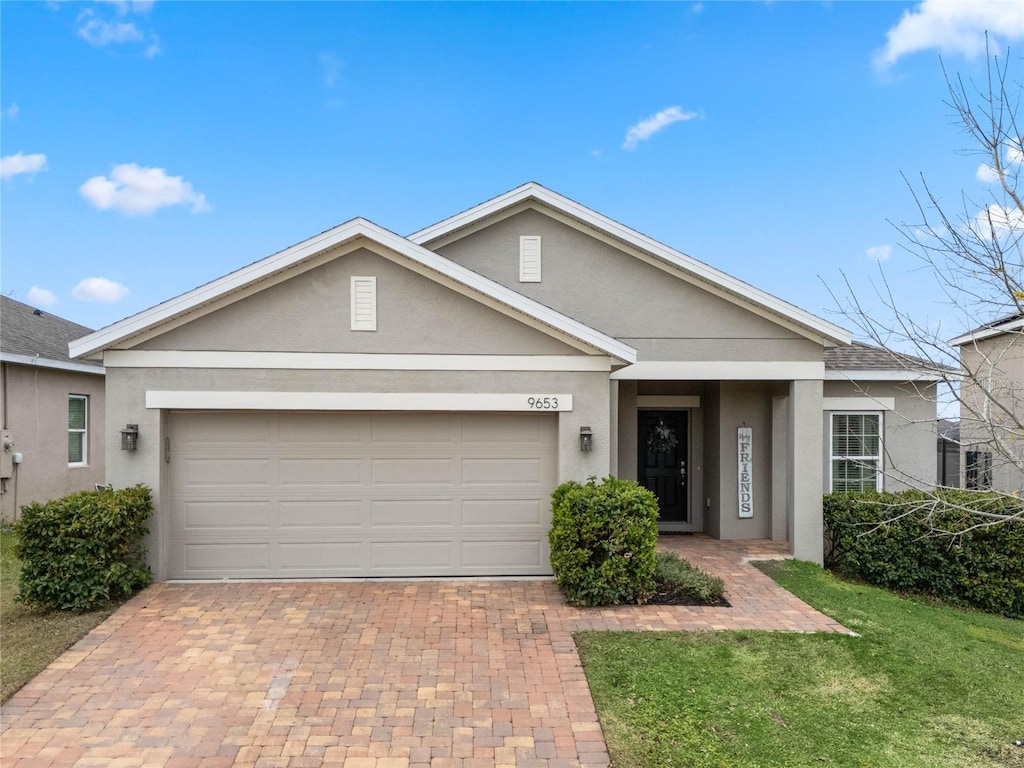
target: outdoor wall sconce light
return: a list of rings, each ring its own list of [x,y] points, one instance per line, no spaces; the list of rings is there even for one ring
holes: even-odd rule
[[[589,426],[580,426],[580,450],[583,452],[591,452],[593,444],[593,437],[591,429]]]
[[[137,424],[128,424],[125,429],[121,430],[121,449],[128,451],[135,451],[137,447],[139,433]]]

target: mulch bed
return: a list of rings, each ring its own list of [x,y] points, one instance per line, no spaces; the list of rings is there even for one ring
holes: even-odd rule
[[[668,592],[656,592],[651,597],[647,604],[654,605],[690,606],[703,607],[721,607],[730,608],[732,607],[728,600],[723,597],[715,603],[709,604],[703,602],[686,595],[681,595]]]

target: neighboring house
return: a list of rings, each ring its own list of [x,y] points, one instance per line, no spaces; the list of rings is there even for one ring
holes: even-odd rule
[[[104,368],[96,362],[72,360],[68,354],[68,343],[92,330],[4,296],[0,300],[0,421],[3,431],[0,441],[0,516],[6,521],[18,519],[22,505],[59,497],[74,491],[91,488],[105,480],[103,432],[105,428],[104,399]]]
[[[1024,316],[1016,314],[977,328],[951,340],[950,344],[959,349],[961,364],[960,398],[961,402],[960,435],[962,450],[961,463],[964,487],[968,489],[992,489],[1010,493],[1024,491],[1024,357]]]
[[[938,426],[937,455],[937,485],[956,488],[962,487],[960,469],[961,465],[960,456],[961,450],[959,421],[940,419]]]
[[[151,528],[151,560],[157,578],[550,575],[547,540],[551,491],[560,481],[612,475],[637,479],[659,494],[662,531],[703,531],[723,539],[768,538],[790,542],[796,557],[822,561],[822,492],[839,472],[846,488],[880,483],[865,461],[886,472],[890,456],[934,480],[935,412],[927,425],[904,421],[900,384],[913,375],[884,366],[826,371],[826,352],[850,345],[849,333],[532,182],[406,237],[358,218],[72,343],[72,355],[104,362],[107,372],[108,481],[118,486],[144,482],[154,489],[157,509]],[[137,451],[119,451],[119,429],[138,424]]]

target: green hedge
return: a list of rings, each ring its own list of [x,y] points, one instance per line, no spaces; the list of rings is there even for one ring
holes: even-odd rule
[[[956,490],[943,490],[932,493],[909,491],[894,494],[871,492],[827,495],[824,500],[824,516],[827,542],[826,565],[844,574],[886,588],[933,596],[955,605],[971,607],[1013,618],[1024,616],[1024,518],[983,527],[974,527],[985,520],[977,512],[1011,514],[1021,511],[1022,501],[1012,496]]]
[[[588,606],[646,602],[653,590],[659,504],[655,495],[635,482],[608,477],[599,484],[591,477],[585,485],[569,480],[553,492],[553,519],[549,537],[554,574],[568,604]]]
[[[140,485],[122,490],[84,491],[42,504],[36,503],[24,506],[18,524],[19,540],[17,555],[22,564],[18,599],[29,605],[48,609],[80,612],[92,609],[110,601],[125,598],[151,582],[151,574],[145,563],[142,540],[147,531],[145,524],[152,511],[151,493],[147,487]]]

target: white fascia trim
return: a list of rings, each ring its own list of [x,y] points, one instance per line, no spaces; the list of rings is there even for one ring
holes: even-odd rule
[[[53,360],[34,356],[9,353],[0,353],[0,361],[15,364],[61,370],[65,371],[98,375],[105,375],[105,369],[101,366]]]
[[[1024,326],[1024,317],[1016,320],[997,326],[982,329],[977,331],[964,334],[946,342],[951,346],[961,346],[967,343],[972,342],[979,341],[1006,333],[1020,331]]]
[[[869,412],[886,411],[895,411],[895,398],[889,397],[856,396],[858,397],[823,397],[823,411]]]
[[[638,408],[699,408],[701,399],[700,396],[692,395],[681,396],[673,395],[641,395],[636,397],[636,404]]]
[[[237,352],[133,350],[109,350],[104,353],[105,366],[112,368],[183,368],[228,369],[329,370],[536,371],[591,372],[610,372],[613,360],[608,356],[477,355],[379,354],[273,352]]]
[[[360,217],[191,291],[73,342],[69,346],[72,357],[82,357],[110,347],[122,340],[197,307],[271,276],[312,256],[358,237],[364,237],[408,259],[461,284],[524,315],[582,342],[592,348],[628,363],[635,362],[637,353],[634,348],[474,272]]]
[[[410,235],[407,239],[422,246],[531,197],[633,246],[641,249],[701,279],[810,329],[829,340],[842,345],[850,344],[853,338],[849,332],[816,316],[667,246],[552,191],[534,182],[530,182],[500,196]]]
[[[830,370],[825,371],[825,381],[878,381],[901,382],[932,381],[942,381],[943,377],[937,374],[911,371],[866,369],[862,370]],[[953,371],[949,376],[954,377],[957,373]]]
[[[243,391],[146,391],[146,409],[257,410],[351,411],[429,411],[476,412],[491,411],[514,412],[564,412],[573,410],[573,396],[569,394],[533,393],[366,393]]]
[[[816,362],[717,361],[690,362],[680,361],[642,361],[615,371],[609,376],[613,380],[817,380],[823,380],[824,364]]]

